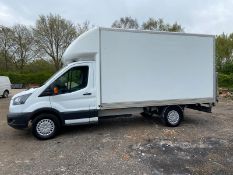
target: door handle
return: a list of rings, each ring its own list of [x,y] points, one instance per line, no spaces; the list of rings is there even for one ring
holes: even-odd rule
[[[82,95],[91,95],[93,93],[89,93],[87,92]]]

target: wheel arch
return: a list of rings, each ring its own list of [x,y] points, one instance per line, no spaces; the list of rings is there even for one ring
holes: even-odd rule
[[[169,107],[177,107],[181,109],[183,111],[184,111],[185,105],[168,105],[164,106],[159,106],[158,109],[159,109],[159,113],[165,110]]]
[[[9,93],[10,91],[7,89],[6,89],[2,92],[6,92],[5,91]]]
[[[3,96],[6,91],[9,95],[10,91],[8,89],[4,89],[6,90],[3,90],[2,95]],[[0,96],[1,96],[1,95],[0,94]]]
[[[48,114],[52,114],[56,116],[59,120],[62,126],[63,125],[65,124],[63,119],[60,114],[60,112],[55,109],[51,108],[43,108],[39,109],[35,111],[31,114],[30,120],[32,121],[33,120],[39,115],[44,113]]]

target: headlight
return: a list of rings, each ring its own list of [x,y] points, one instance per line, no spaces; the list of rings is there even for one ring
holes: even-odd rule
[[[28,93],[30,94],[24,94],[26,95],[19,96],[13,99],[13,105],[20,105],[25,103],[28,98],[32,93]]]

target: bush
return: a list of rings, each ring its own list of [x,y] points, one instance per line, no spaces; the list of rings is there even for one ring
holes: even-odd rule
[[[233,63],[227,63],[223,65],[219,71],[220,72],[224,74],[232,74],[233,72]]]
[[[232,74],[227,74],[219,73],[218,76],[218,86],[221,87],[229,88],[233,88],[233,74],[231,73]]]
[[[0,75],[7,76],[9,77],[12,84],[24,84],[25,86],[29,84],[36,84],[40,85],[44,83],[50,76],[51,78],[52,73],[48,72],[32,73],[19,73],[7,72],[3,72],[1,73],[0,74]]]

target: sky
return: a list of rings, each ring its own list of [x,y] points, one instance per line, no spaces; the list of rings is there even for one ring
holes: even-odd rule
[[[233,0],[0,0],[0,25],[12,26],[12,25],[17,24],[34,25],[39,15],[46,15],[50,13],[54,14],[58,14],[76,24],[81,23],[87,20],[92,24],[96,26],[110,27],[115,20],[125,16],[130,16],[137,19],[140,24],[145,21],[150,17],[157,18],[155,19],[162,18],[166,22],[171,23],[178,22],[184,29],[188,33],[197,33],[210,34],[233,33]]]

